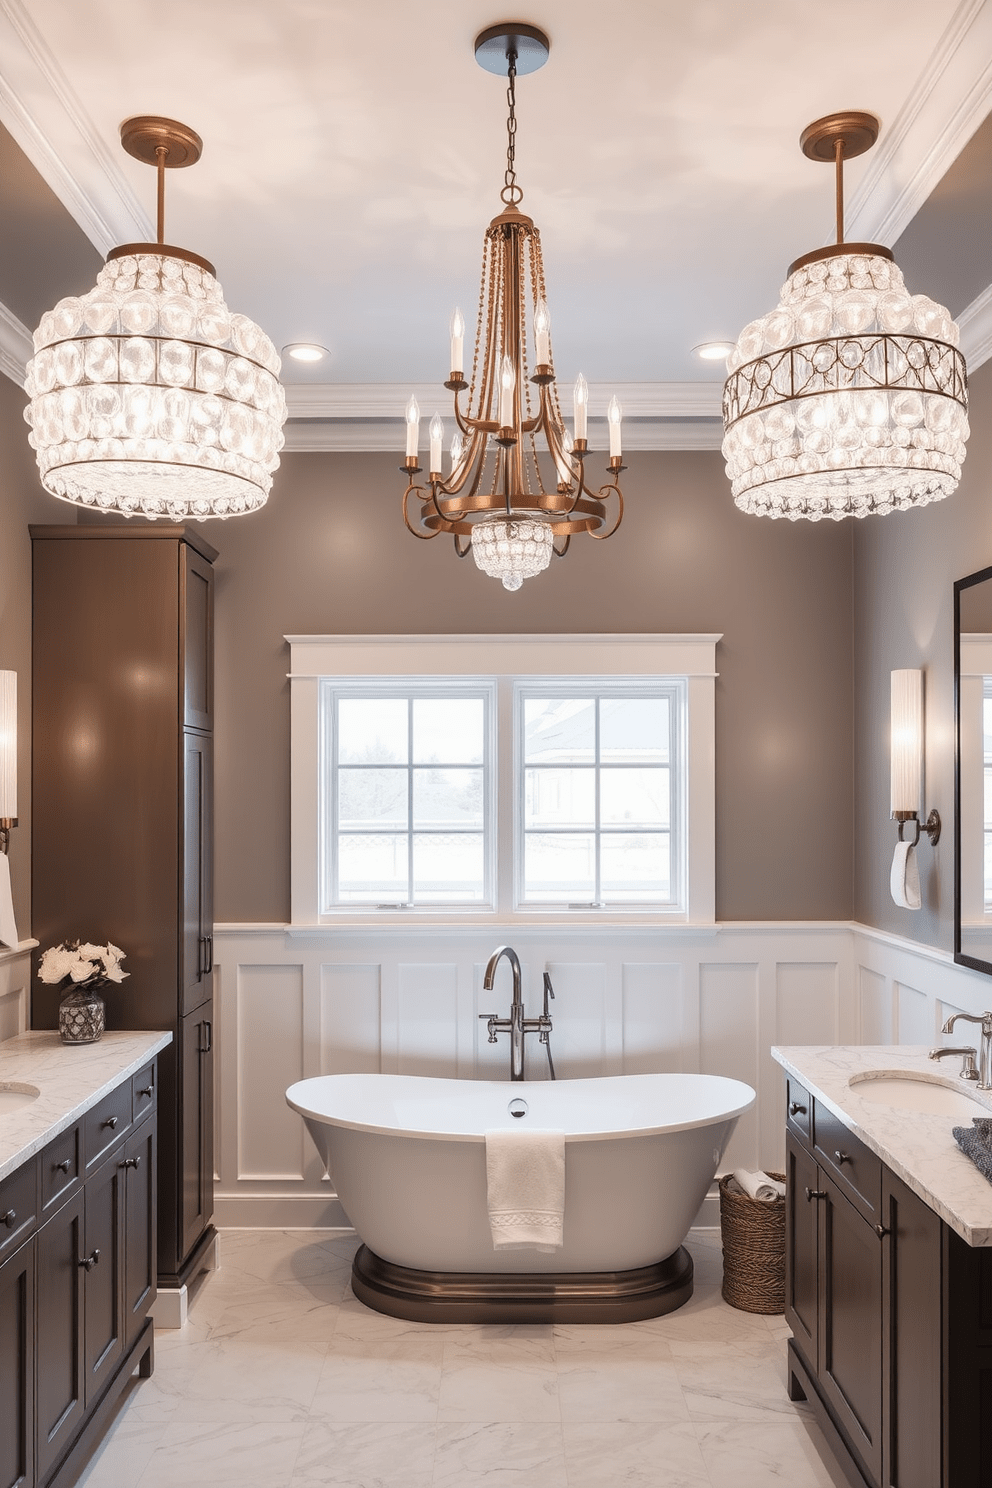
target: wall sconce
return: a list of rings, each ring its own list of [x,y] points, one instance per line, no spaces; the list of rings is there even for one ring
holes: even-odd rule
[[[10,828],[17,825],[17,673],[12,671],[0,671],[0,850],[6,855],[9,849],[9,836]]]
[[[916,831],[912,846],[919,842],[922,831],[926,833],[932,845],[936,845],[940,837],[941,823],[938,812],[932,809],[924,824],[920,822],[919,811],[922,794],[924,741],[923,724],[923,672],[917,668],[891,671],[891,817],[899,823],[899,841],[903,841],[904,823],[911,821],[915,823]]]

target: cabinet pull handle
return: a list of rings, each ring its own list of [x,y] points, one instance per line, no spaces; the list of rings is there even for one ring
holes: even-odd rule
[[[153,1086],[146,1087],[148,1088],[141,1089],[137,1092],[139,1096],[149,1098],[153,1096],[154,1090]]]
[[[851,1157],[846,1153],[840,1150],[835,1150],[834,1155],[835,1161],[842,1165],[842,1164],[852,1161]]]
[[[799,1114],[807,1114],[807,1107],[797,1102],[794,1101],[789,1104],[789,1112],[790,1116],[795,1116]]]
[[[820,1191],[814,1190],[807,1186],[805,1190],[807,1201],[815,1199],[819,1200],[827,1197],[826,1191]]]
[[[201,1044],[200,1051],[201,1054],[206,1054],[212,1051],[212,1023],[204,1019],[202,1026],[205,1042]]]
[[[84,1268],[88,1273],[99,1263],[100,1253],[99,1249],[94,1249],[90,1256],[81,1258],[78,1262],[79,1266]]]
[[[54,1171],[60,1171],[64,1174],[68,1174],[71,1166],[71,1159],[68,1158],[54,1164]]]
[[[205,970],[205,974],[212,974],[214,962],[213,953],[213,939],[212,934],[205,937],[205,941],[207,950],[207,964]]]
[[[891,1229],[886,1227],[879,1223],[874,1226],[875,1232],[880,1240],[884,1238],[887,1235],[891,1233]]]
[[[10,1209],[0,1217],[0,1221],[9,1229],[13,1228],[16,1218],[16,1210]]]
[[[140,1155],[135,1157],[125,1158],[117,1166],[126,1169],[130,1168],[137,1169],[141,1160]]]
[[[197,940],[197,978],[198,980],[205,975],[206,969],[205,963],[206,937],[200,936]]]
[[[102,1127],[109,1127],[111,1130],[115,1129],[119,1119],[117,1115],[113,1115],[106,1119],[101,1124]]]

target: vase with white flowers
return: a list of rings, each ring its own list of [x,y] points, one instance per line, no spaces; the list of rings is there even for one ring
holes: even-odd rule
[[[104,1000],[98,989],[112,983],[120,983],[130,974],[120,969],[125,953],[113,944],[97,945],[76,940],[48,948],[40,958],[38,976],[46,984],[66,988],[66,993],[59,1005],[59,1033],[64,1043],[90,1043],[99,1040],[105,1028],[106,1017]]]

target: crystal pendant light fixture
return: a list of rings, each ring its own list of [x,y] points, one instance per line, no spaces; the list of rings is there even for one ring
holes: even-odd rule
[[[420,409],[412,397],[408,406],[403,512],[408,530],[423,540],[450,533],[459,558],[471,552],[478,567],[512,591],[566,552],[573,533],[586,532],[599,540],[613,535],[622,520],[623,498],[617,481],[622,470],[620,406],[614,397],[608,416],[610,436],[609,481],[595,492],[586,482],[588,386],[580,375],[574,389],[574,439],[566,432],[555,381],[540,236],[531,218],[518,210],[523,194],[515,175],[515,83],[517,75],[534,71],[546,62],[551,44],[542,30],[520,23],[504,23],[479,34],[474,52],[481,67],[508,78],[507,163],[501,197],[505,208],[490,224],[485,237],[475,348],[469,377],[464,376],[464,318],[456,309],[451,322],[451,374],[444,386],[453,393],[456,433],[451,447],[449,472],[443,473],[444,425],[437,413],[431,421],[428,480],[417,485]]]
[[[158,242],[124,245],[111,251],[92,291],[80,298],[67,297],[43,318],[34,338],[35,355],[28,366],[26,388],[31,400],[25,412],[45,489],[62,500],[103,512],[179,520],[231,516],[255,510],[266,502],[282,442],[287,403],[279,379],[280,359],[270,340],[248,317],[228,311],[212,265],[198,254],[164,244],[164,170],[195,164],[203,142],[191,129],[173,120],[143,115],[121,125],[121,143],[129,155],[158,168]]]
[[[804,131],[799,144],[809,159],[835,163],[837,243],[807,254],[792,264],[776,310],[744,328],[729,359],[723,404],[725,431],[723,449],[736,506],[752,514],[813,520],[884,513],[927,504],[951,494],[958,483],[968,435],[966,370],[957,328],[946,309],[924,295],[909,295],[890,249],[875,244],[844,242],[843,161],[867,151],[878,137],[879,121],[869,113],[845,112],[817,120]]]

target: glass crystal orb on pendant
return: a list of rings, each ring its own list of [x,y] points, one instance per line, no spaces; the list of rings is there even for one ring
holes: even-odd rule
[[[805,264],[790,275],[776,310],[745,327],[729,359],[724,404],[726,431],[723,448],[736,506],[753,514],[814,520],[881,513],[923,505],[947,496],[958,483],[968,435],[964,362],[957,349],[958,331],[947,310],[924,295],[908,295],[899,267],[884,257],[840,252]]]
[[[489,518],[476,522],[472,529],[472,551],[477,567],[486,574],[499,579],[507,590],[514,591],[520,588],[524,580],[545,570],[551,562],[553,547],[553,532],[546,523],[527,517],[511,516],[503,518]]]

